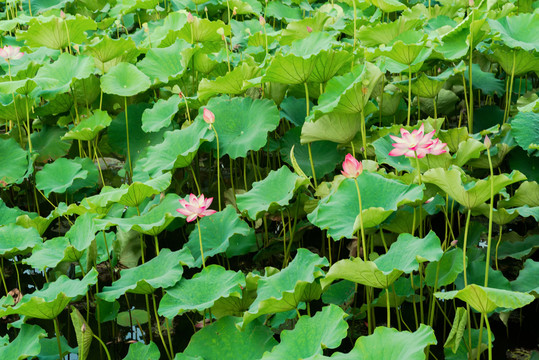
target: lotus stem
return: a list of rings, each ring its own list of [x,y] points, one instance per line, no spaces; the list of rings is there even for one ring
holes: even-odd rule
[[[490,151],[490,147],[487,145],[487,154],[489,163],[490,173],[490,193],[489,216],[488,232],[487,243],[487,248],[485,270],[485,275],[484,286],[488,288],[488,277],[490,265],[491,242],[492,238],[492,230],[494,199],[494,177],[493,168]]]
[[[129,169],[129,176],[128,178],[130,183],[132,181],[132,177],[133,175],[131,158],[130,151],[129,127],[128,122],[128,114],[127,101],[127,97],[124,97],[124,108],[125,114],[126,134],[127,150]]]
[[[366,130],[366,122],[364,113],[364,109],[362,109],[361,112],[361,122],[360,127],[362,139],[363,147],[363,155],[366,160],[367,157],[367,149]]]
[[[386,301],[387,315],[386,313],[387,321],[387,327],[391,327],[391,323],[390,316],[391,318],[390,309],[390,301],[388,288],[387,286],[385,290],[386,294]]]
[[[32,12],[31,4],[31,0],[28,0],[29,9],[29,13],[31,17],[33,17]]]
[[[108,360],[111,360],[110,354],[106,346],[100,338],[94,334],[91,335],[99,342],[101,346],[105,351]]]
[[[150,342],[152,341],[152,334],[151,315],[149,303],[149,299],[148,294],[145,294],[145,299],[148,323],[148,331]],[[127,298],[127,294],[125,294],[126,296],[126,300]],[[156,321],[159,321],[157,317]]]
[[[22,145],[22,135],[20,127],[19,116],[18,117],[16,102],[15,98],[15,94],[16,93],[12,92],[13,103],[15,114],[15,116],[17,120],[17,124],[19,135],[19,142],[20,140]],[[6,59],[8,66],[8,73],[10,81],[11,83],[12,81],[12,76],[11,72],[10,61]],[[12,129],[11,122],[10,120],[10,130]],[[29,134],[28,137],[29,139]]]
[[[190,167],[190,168],[193,178],[197,191],[197,195],[200,196],[200,188],[197,180],[196,175],[192,166],[191,164]]]
[[[364,229],[363,223],[362,212],[362,203],[360,191],[359,186],[356,177],[354,180],[358,196],[359,209],[360,227],[361,239],[361,243],[363,248],[364,262],[368,261],[367,249],[366,245]],[[357,254],[359,258],[359,240],[358,238],[357,245]]]
[[[471,210],[472,209],[468,208],[466,221],[465,228],[463,248],[463,265],[464,287],[468,286],[467,285],[467,266],[466,255],[467,249],[468,233],[471,214]],[[471,323],[470,308],[468,303],[466,303],[468,320],[468,325],[467,323],[468,330],[469,344],[470,348],[472,347],[471,328]]]
[[[172,360],[172,357],[162,334],[159,317],[158,315],[156,302],[155,299],[155,294],[153,293],[151,294],[152,298],[154,314],[156,318],[156,321],[158,329],[159,336],[161,340],[168,359]]]
[[[22,289],[20,279],[19,271],[17,265],[17,261],[15,257],[13,258],[13,262],[16,273],[18,288],[22,295]]]
[[[490,324],[488,318],[488,317],[485,313],[484,318],[485,316],[485,321],[488,333],[487,332],[488,340],[488,359],[491,360],[492,360],[492,344],[491,333]],[[479,341],[481,341],[480,339]]]
[[[58,319],[56,316],[53,320],[54,326],[57,342],[58,349],[59,353],[59,358],[61,359],[63,358],[62,354],[62,350],[61,346],[59,325]]]
[[[473,132],[473,113],[474,109],[473,108],[474,104],[473,95],[473,71],[472,67],[473,63],[473,48],[474,50],[473,41],[473,31],[474,13],[472,9],[472,19],[470,29],[470,43],[469,66],[469,108],[468,119],[469,133],[472,134]]]
[[[419,326],[419,323],[417,311],[417,307],[415,297],[415,290],[413,276],[413,271],[410,275],[410,279],[411,285],[413,292],[412,298],[413,306],[414,317],[416,328],[416,330]]]
[[[211,124],[211,128],[212,128],[215,134],[217,147],[217,159],[216,157],[217,165],[217,173],[218,199],[218,203],[219,211],[223,210],[222,209],[221,203],[220,180],[220,150],[219,139],[217,131],[213,124]]]
[[[198,218],[197,217],[197,222],[199,237],[199,242],[201,254],[202,264],[204,270],[205,268],[205,260],[204,255],[202,242],[201,231],[200,222]]]
[[[2,256],[0,259],[1,259],[0,274],[4,288],[6,295],[7,296],[9,292],[5,281],[4,272],[4,259]]]
[[[411,108],[411,75],[412,73],[411,68],[411,64],[409,64],[409,70],[408,89],[408,100],[407,119],[407,126],[410,126]]]
[[[501,225],[499,225],[499,232],[498,239],[495,250],[495,258],[496,270],[499,270],[498,263],[498,249],[501,242],[502,236],[503,226]]]
[[[314,183],[316,189],[318,187],[317,182],[315,170],[313,160],[312,154],[311,143],[308,143],[308,149],[310,164]],[[304,82],[305,95],[306,99],[306,116],[309,118],[310,114],[309,92],[307,82]]]
[[[223,34],[222,38],[224,42],[226,54],[227,55],[227,59],[228,73],[231,71],[230,62],[229,52],[228,48],[228,44],[225,36]],[[228,1],[227,2],[228,4]]]
[[[509,87],[509,92],[506,96],[506,110],[504,114],[503,125],[506,122],[508,117],[509,117],[511,104],[511,100],[513,88],[514,79],[515,67],[516,57],[516,53],[513,49],[513,61],[511,75]]]
[[[352,1],[353,7],[353,53],[355,53],[356,47],[357,37],[356,33],[357,13],[357,9],[356,0],[354,0]],[[354,61],[352,61],[352,68],[353,70]]]

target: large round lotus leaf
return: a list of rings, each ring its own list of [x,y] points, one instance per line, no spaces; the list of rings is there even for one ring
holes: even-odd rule
[[[512,133],[518,145],[530,154],[535,153],[539,155],[539,138],[539,114],[532,112],[525,113],[519,112],[511,122]]]
[[[95,68],[91,57],[82,55],[78,56],[74,56],[64,52],[57,60],[51,64],[47,64],[40,68],[35,79],[36,83],[42,88],[41,94],[47,97],[47,95],[51,96],[69,91],[75,79],[84,79],[89,77],[94,72]]]
[[[281,334],[281,341],[279,345],[275,346],[271,352],[266,354],[261,358],[264,360],[287,360],[306,359],[317,354],[322,354],[323,350],[327,348],[332,349],[339,347],[343,338],[347,337],[348,324],[344,319],[347,315],[341,308],[335,305],[328,305],[311,317],[306,316],[299,319],[293,330],[284,330]]]
[[[83,171],[87,171],[87,176],[83,178],[78,178],[73,181],[73,185],[69,187],[68,192],[70,193],[74,193],[83,188],[97,188],[98,179],[99,173],[96,164],[88,157],[83,158],[77,157],[72,161],[81,165]]]
[[[408,274],[419,269],[419,263],[438,261],[442,257],[443,253],[440,240],[432,230],[423,238],[419,238],[409,234],[400,234],[396,242],[392,244],[388,252],[378,258],[374,261],[378,268],[386,273],[396,269]]]
[[[374,146],[377,162],[381,164],[385,164],[389,165],[398,171],[405,171],[411,173],[413,172],[414,168],[411,164],[410,158],[402,156],[390,156],[389,152],[395,148],[392,146],[393,140],[388,135],[387,135],[376,140],[371,144]]]
[[[106,226],[117,226],[126,232],[132,230],[148,235],[156,236],[166,229],[167,226],[176,218],[184,218],[186,217],[175,210],[180,207],[178,200],[181,198],[177,195],[169,192],[165,197],[158,205],[149,205],[147,210],[145,209],[141,211],[141,215],[124,218],[106,217],[95,221],[99,224],[106,224]]]
[[[312,110],[315,119],[325,114],[333,112],[349,114],[358,114],[364,111],[371,95],[378,83],[384,75],[376,65],[366,62],[364,65],[355,67],[353,71],[345,75],[333,77],[327,84],[325,92],[320,97],[317,105]]]
[[[525,181],[520,186],[515,192],[513,196],[508,200],[502,200],[498,202],[498,207],[505,207],[522,206],[527,205],[531,207],[539,207],[539,185],[537,182],[533,182]]]
[[[69,241],[70,245],[75,249],[81,252],[88,248],[95,237],[95,233],[103,228],[98,227],[95,221],[97,214],[93,214],[88,212],[78,217],[65,236]]]
[[[57,193],[64,193],[68,188],[72,186],[75,179],[85,179],[88,175],[88,171],[83,169],[82,165],[75,161],[67,158],[61,158],[50,164],[45,164],[42,170],[36,173],[36,186],[39,190],[43,191],[46,197],[52,192]]]
[[[491,72],[483,72],[478,64],[472,64],[472,85],[474,89],[480,89],[483,94],[490,95],[494,95],[495,92],[498,96],[502,96],[506,92],[505,88],[505,84],[503,80],[496,78],[495,74]],[[469,69],[466,70],[464,74],[467,81],[469,81]],[[538,61],[539,64],[539,58]]]
[[[23,315],[31,318],[46,319],[52,320],[60,314],[70,302],[73,299],[86,294],[90,285],[96,285],[98,273],[94,268],[81,280],[76,279],[72,280],[62,274],[56,281],[45,284],[44,288],[23,296],[17,305],[0,309],[0,316],[15,314]]]
[[[47,332],[38,325],[22,324],[18,336],[12,341],[8,345],[0,347],[0,358],[5,359],[20,360],[34,357],[40,354],[41,350],[40,339],[47,336]],[[55,356],[59,356],[57,352]]]
[[[436,292],[434,295],[439,299],[449,300],[452,299],[457,298],[464,301],[477,311],[486,314],[491,312],[498,308],[513,310],[523,307],[530,303],[535,299],[534,296],[524,293],[499,289],[485,287],[474,284],[470,284],[461,290],[457,290],[446,292]]]
[[[157,289],[163,287],[169,287],[173,286],[180,280],[183,273],[183,268],[180,263],[182,255],[180,251],[173,252],[165,248],[156,257],[145,263],[134,268],[122,270],[120,274],[121,277],[110,286],[105,286],[97,296],[102,299],[110,302],[116,300],[126,292],[138,294],[151,294]]]
[[[294,309],[303,301],[308,301],[317,299],[321,294],[320,285],[314,281],[324,275],[320,268],[330,265],[326,258],[322,258],[301,247],[297,252],[296,256],[287,267],[279,272],[270,274],[262,277],[258,280],[257,296],[255,300],[244,315],[243,320],[244,326],[260,316],[271,313],[282,312]]]
[[[439,261],[431,262],[427,265],[425,272],[425,280],[427,285],[433,287],[437,281],[438,287],[446,286],[454,282],[459,274],[463,271],[464,265],[462,260],[463,252],[459,247],[445,252]],[[438,267],[438,262],[439,264],[439,270]]]
[[[271,350],[277,343],[270,328],[260,323],[251,323],[242,330],[238,329],[236,325],[236,320],[232,317],[225,317],[210,325],[205,327],[193,335],[189,344],[183,353],[176,356],[177,360],[191,360],[195,359],[214,360],[247,360],[260,359],[265,352]]]
[[[351,52],[347,51],[322,50],[317,56],[317,60],[313,69],[308,79],[309,82],[326,83],[335,76],[340,69],[346,64],[350,63],[352,59],[352,55]]]
[[[213,256],[220,253],[226,252],[233,237],[239,237],[239,241],[250,235],[252,230],[247,223],[240,218],[233,206],[228,205],[224,210],[216,213],[211,216],[205,217],[199,220],[202,237],[203,250],[205,258]],[[198,226],[189,234],[189,240],[185,245],[190,251],[195,260],[195,266],[199,267],[202,263],[200,251],[199,236]]]
[[[514,69],[514,76],[523,76],[532,71],[539,71],[539,56],[537,53],[519,49],[512,49],[506,46],[495,44],[490,48],[491,53],[488,55],[493,61],[498,62],[505,72],[512,75]],[[518,91],[515,87],[513,91]]]
[[[83,120],[64,135],[61,139],[72,139],[85,141],[89,141],[94,139],[100,131],[104,129],[110,125],[112,120],[106,111],[99,110],[95,110],[93,114]]]
[[[28,153],[21,148],[13,138],[4,139],[0,138],[0,153],[5,154],[9,154],[9,156],[0,156],[0,180],[9,185],[15,183],[20,183],[25,178],[29,171]]]
[[[47,162],[51,160],[55,160],[66,155],[71,147],[71,141],[65,141],[62,137],[66,134],[66,130],[62,128],[54,126],[43,126],[42,131],[31,133],[31,139],[34,151],[40,154],[36,159],[37,162]]]
[[[315,67],[317,61],[316,56],[305,58],[291,54],[284,55],[278,52],[271,62],[264,76],[263,80],[269,82],[274,82],[288,84],[301,84],[307,81]]]
[[[468,285],[472,284],[483,285],[485,280],[485,271],[486,265],[485,261],[476,259],[475,261],[471,261],[467,265],[467,283]],[[489,267],[488,280],[488,287],[505,290],[511,290],[511,286],[509,280],[506,279],[502,272],[491,267]],[[464,276],[461,272],[454,283],[456,289],[464,289]]]
[[[35,228],[25,228],[11,223],[7,225],[0,227],[0,256],[9,256],[19,254],[23,254],[32,249],[36,245],[42,243],[42,240]]]
[[[322,116],[314,122],[307,121],[302,125],[301,142],[303,144],[319,141],[330,141],[342,144],[348,143],[354,139],[361,126],[361,119],[357,114],[330,113]]]
[[[137,360],[141,359],[148,360],[158,360],[162,357],[158,347],[154,342],[150,342],[150,343],[146,345],[140,342],[130,344],[127,356],[122,360]]]
[[[179,39],[173,44],[165,48],[151,48],[146,54],[143,60],[137,63],[137,68],[145,74],[155,83],[166,83],[182,76],[186,69],[192,54],[191,45],[184,40]]]
[[[31,256],[23,260],[23,263],[28,264],[37,269],[42,270],[46,268],[55,268],[64,258],[64,251],[70,244],[66,237],[55,237],[44,242],[36,244],[33,249]]]
[[[403,274],[401,270],[392,270],[385,272],[379,269],[375,263],[370,261],[365,262],[360,258],[355,258],[351,260],[347,259],[341,260],[332,265],[322,282],[322,286],[325,288],[334,281],[342,279],[368,286],[384,289],[388,287]]]
[[[170,185],[172,177],[171,173],[168,172],[142,183],[144,182],[135,181],[134,183],[130,184],[126,192],[122,195],[118,201],[118,203],[131,207],[137,207],[147,198],[165,191]]]
[[[274,130],[278,126],[280,119],[279,111],[273,101],[265,99],[258,99],[254,100],[250,97],[229,99],[225,97],[217,97],[210,100],[205,108],[211,110],[215,116],[215,122],[213,125],[218,133],[220,148],[220,156],[228,155],[234,159],[247,156],[249,150],[256,151],[266,145],[267,139],[267,133]],[[200,107],[197,119],[201,119],[203,115],[203,107]]]
[[[441,168],[436,168],[428,171],[421,176],[424,183],[431,183],[437,186],[441,189],[448,195],[462,205],[468,208],[473,208],[480,205],[489,199],[491,194],[491,178],[463,184],[460,171],[455,169],[445,170]],[[518,171],[513,171],[508,175],[494,175],[493,188],[494,194],[498,194],[505,186],[527,179],[524,175]]]
[[[144,91],[150,87],[151,83],[149,78],[135,66],[129,63],[122,62],[110,69],[106,74],[101,77],[101,87],[104,93],[112,94],[122,96],[132,96]]]
[[[159,306],[159,314],[168,318],[172,318],[177,315],[191,310],[202,311],[206,309],[211,308],[216,301],[221,298],[234,297],[240,297],[242,293],[241,289],[246,285],[245,280],[245,276],[242,272],[228,271],[218,265],[209,265],[200,272],[195,274],[192,279],[183,279],[173,287],[167,289],[165,295],[162,299]]]
[[[58,347],[58,342],[56,338],[40,338],[41,351],[37,357],[40,360],[53,360],[58,359],[59,352]],[[64,336],[60,336],[60,340],[63,358],[70,354],[77,354],[77,349],[70,346]]]
[[[221,35],[217,32],[221,27],[224,31],[225,38],[230,35],[230,25],[226,25],[220,20],[216,20],[210,21],[209,19],[194,17],[194,20],[192,24],[186,24],[178,35],[182,39],[191,42],[191,38],[195,43],[214,42],[221,42]],[[196,0],[200,2],[201,0]],[[202,2],[206,2],[202,0]]]
[[[238,95],[243,93],[248,89],[259,85],[260,81],[259,76],[261,72],[259,67],[250,65],[244,62],[239,66],[235,68],[230,72],[225,75],[214,80],[202,79],[199,85],[197,95],[199,99],[204,100],[218,94]]]
[[[539,274],[539,262],[534,261],[531,259],[527,259],[524,264],[524,268],[519,272],[517,279],[511,282],[511,286],[514,290],[522,292],[530,293],[537,297],[539,296],[539,284],[537,281]]]
[[[423,186],[413,185],[406,185],[399,181],[387,179],[377,173],[364,172],[357,178],[362,200],[362,215],[364,228],[370,228],[380,224],[402,205],[421,199],[423,195]],[[345,179],[334,185],[331,193],[320,201],[316,209],[308,215],[309,221],[320,228],[328,230],[328,235],[336,239],[344,237],[351,238],[360,227],[359,220],[359,204],[356,186],[354,179]]]
[[[31,213],[24,211],[17,207],[10,208],[0,197],[0,226],[7,225],[11,223],[15,223],[18,217],[22,216],[27,214],[34,217],[38,214],[34,213]]]
[[[512,48],[521,48],[528,51],[539,51],[539,40],[536,35],[539,31],[539,13],[533,13],[525,14],[523,13],[516,16],[512,16],[502,17],[496,20],[492,19],[488,19],[489,24],[493,31],[499,32],[501,40],[508,46]]]
[[[209,128],[202,118],[197,118],[194,123],[184,129],[164,132],[164,141],[157,145],[148,147],[144,154],[138,160],[134,172],[141,171],[147,172],[149,176],[157,176],[166,171],[178,168],[186,167],[190,165],[198,149],[202,142],[214,140],[214,133]]]
[[[43,46],[53,49],[61,50],[67,48],[71,43],[80,44],[86,40],[86,31],[96,29],[96,24],[94,20],[81,15],[72,16],[68,15],[68,18],[64,20],[56,16],[34,18],[30,20],[28,30],[23,32],[17,32],[17,40],[24,40],[26,46],[37,48]]]
[[[367,3],[374,5],[385,13],[389,13],[399,11],[405,10],[407,9],[406,5],[397,0],[367,0]]]
[[[122,62],[130,63],[136,59],[140,51],[136,47],[136,45],[132,38],[128,38],[122,37],[118,39],[112,39],[107,36],[102,36],[104,37],[100,40],[84,47],[83,53],[90,55],[93,57],[96,68],[103,74],[107,72],[112,67]]]
[[[280,20],[283,19],[290,23],[294,20],[301,20],[303,17],[300,8],[293,7],[286,5],[281,2],[269,2],[266,11],[266,15],[269,17],[274,17]]]
[[[359,28],[357,32],[357,37],[361,44],[367,47],[376,47],[382,44],[389,44],[402,32],[414,29],[420,22],[420,20],[401,17],[398,17],[395,21],[364,25]]]
[[[425,359],[425,348],[429,345],[433,345],[437,344],[437,340],[433,330],[430,326],[421,324],[419,328],[413,333],[406,331],[399,332],[397,329],[384,327],[377,327],[372,335],[359,337],[356,342],[353,349],[347,354],[337,353],[330,357],[334,360],[359,359],[366,360],[375,360],[379,359],[390,360],[398,360],[402,359],[413,360],[421,360]]]
[[[120,187],[116,188],[108,186],[104,186],[99,194],[88,197],[86,197],[81,201],[80,206],[85,208],[91,212],[105,215],[113,204],[117,203],[122,196],[127,192],[129,185],[123,183]]]
[[[342,162],[346,152],[338,149],[335,143],[327,141],[319,141],[311,144],[311,152],[316,174],[320,178],[333,171],[338,163]],[[280,152],[283,160],[292,166],[292,161],[289,154],[294,146],[294,156],[298,164],[307,176],[312,176],[312,172],[310,162],[308,146],[300,144],[301,127],[295,127],[286,133],[282,140],[281,148]]]
[[[426,75],[425,73],[421,73],[418,77],[411,79],[411,90],[413,94],[421,97],[428,98],[435,98],[443,87],[446,80],[447,80],[448,76],[443,76],[444,74],[435,77]],[[397,87],[403,91],[403,92],[408,90],[408,80],[405,80],[394,83]],[[443,73],[451,73],[449,70]]]
[[[247,213],[250,219],[255,220],[268,211],[271,212],[288,205],[296,190],[301,187],[308,184],[309,180],[292,173],[288,167],[284,166],[277,171],[272,170],[265,179],[254,183],[252,189],[245,193],[236,196],[236,201],[238,209],[243,213]]]
[[[500,245],[498,251],[498,259],[504,259],[508,257],[515,259],[521,259],[534,251],[539,247],[539,235],[531,235],[520,241],[503,241]]]
[[[423,33],[415,30],[410,30],[400,34],[390,46],[385,46],[375,51],[375,54],[386,56],[392,60],[402,65],[405,65],[407,70],[409,65],[415,65],[424,61],[428,58],[433,48],[425,46]]]
[[[23,2],[22,6],[25,11],[29,13],[30,4],[31,6],[32,13],[34,17],[35,16],[44,12],[48,10],[55,9],[61,9],[66,7],[68,3],[73,3],[74,0],[35,0],[28,3],[27,2]]]
[[[146,132],[155,132],[160,130],[164,127],[168,127],[171,123],[171,121],[176,113],[178,112],[178,107],[181,101],[182,101],[180,97],[176,96],[171,96],[168,100],[160,99],[158,100],[151,109],[146,109],[142,116],[142,129]]]

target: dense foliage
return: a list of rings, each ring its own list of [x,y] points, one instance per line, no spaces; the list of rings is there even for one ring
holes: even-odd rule
[[[504,358],[507,349],[537,360],[539,272],[537,221],[539,217],[539,1],[524,1],[310,0],[8,0],[1,5],[0,90],[0,359],[59,358],[218,360],[236,359],[432,359]]]

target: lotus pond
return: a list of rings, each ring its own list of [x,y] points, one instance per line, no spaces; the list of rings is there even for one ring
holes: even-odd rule
[[[176,359],[180,360],[415,359],[539,359],[539,257],[534,252],[539,246],[539,1],[523,0],[409,0],[265,0],[7,0],[0,5],[0,339],[0,359]]]

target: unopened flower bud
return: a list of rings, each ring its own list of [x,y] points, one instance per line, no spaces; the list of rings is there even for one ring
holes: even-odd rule
[[[490,138],[486,135],[484,140],[484,144],[487,149],[491,149],[490,148],[492,144]]]
[[[192,23],[194,22],[194,18],[192,14],[189,12],[187,15],[187,21],[188,23]]]
[[[458,243],[458,240],[454,240],[451,242],[451,246],[453,247],[456,247]]]
[[[65,20],[66,16],[63,10],[61,10],[60,12],[60,16],[63,20],[64,18]]]
[[[147,23],[143,23],[142,26],[144,30],[145,33],[149,33],[148,23],[147,25]]]
[[[232,16],[235,16],[237,13],[237,7],[234,7],[233,9]]]
[[[310,26],[306,26],[308,33],[312,33],[313,30]]]
[[[264,26],[266,23],[265,18],[263,16],[259,16],[259,22],[261,26]]]

